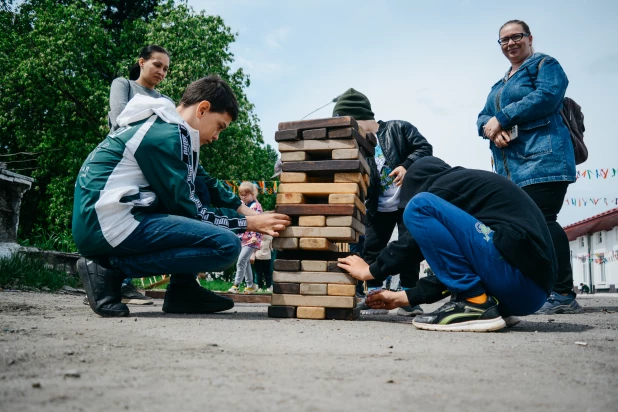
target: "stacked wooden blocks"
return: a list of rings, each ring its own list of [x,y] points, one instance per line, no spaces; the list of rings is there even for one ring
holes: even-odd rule
[[[356,308],[355,290],[356,280],[337,266],[337,259],[350,254],[338,251],[337,242],[355,243],[365,231],[362,216],[366,213],[364,202],[369,182],[369,169],[365,157],[374,155],[375,136],[364,132],[352,117],[331,118],[280,123],[275,137],[281,153],[282,171],[277,197],[276,211],[292,216],[292,224],[273,241],[273,248],[280,250],[274,264],[273,283],[273,293],[268,313],[270,317],[317,319],[343,319],[352,320],[358,317],[359,312]]]

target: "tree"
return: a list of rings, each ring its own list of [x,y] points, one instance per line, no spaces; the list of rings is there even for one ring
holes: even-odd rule
[[[240,116],[214,145],[202,150],[204,167],[213,175],[222,178],[262,180],[270,178],[277,155],[270,146],[263,147],[263,140],[253,108],[244,91],[251,84],[243,71],[229,69],[233,59],[228,47],[236,38],[220,17],[195,12],[184,1],[177,4],[169,0],[152,10],[153,0],[137,2],[81,0],[26,0],[15,9],[11,0],[3,0],[0,4],[0,92],[0,156],[19,152],[36,153],[26,160],[10,160],[26,165],[20,173],[28,174],[36,179],[35,185],[25,196],[22,208],[20,227],[27,233],[35,226],[60,233],[69,231],[75,178],[85,157],[106,136],[109,87],[116,73],[125,76],[144,45],[154,43],[166,47],[171,53],[171,71],[159,91],[179,101],[185,87],[192,81],[209,74],[218,74],[230,83],[237,96],[240,107]],[[133,9],[118,7],[131,4]]]

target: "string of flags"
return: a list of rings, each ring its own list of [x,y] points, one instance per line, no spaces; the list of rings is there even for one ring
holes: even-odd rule
[[[583,262],[593,262],[597,264],[601,264],[618,260],[618,251],[608,251],[610,252],[587,254],[581,253],[576,256],[579,261]]]
[[[267,181],[263,180],[259,181],[254,181],[248,180],[252,183],[258,188],[258,194],[263,194],[272,195],[277,193],[277,188],[280,181]],[[229,186],[233,192],[233,193],[237,194],[239,185],[246,180],[223,180],[223,182]]]
[[[614,168],[609,168],[605,169],[599,169],[589,170],[591,169],[580,171],[579,169],[576,173],[576,180],[583,179],[589,179],[587,180],[596,179],[602,179],[613,178],[617,176],[618,169]]]
[[[614,205],[618,206],[618,198],[565,198],[565,206],[574,206],[578,207],[603,205],[607,206]]]

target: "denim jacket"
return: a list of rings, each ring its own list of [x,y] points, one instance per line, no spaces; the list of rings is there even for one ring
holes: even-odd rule
[[[506,147],[500,149],[490,140],[490,148],[492,152],[496,172],[508,178],[521,187],[533,184],[556,181],[575,181],[575,164],[574,153],[570,134],[559,113],[568,83],[567,77],[557,60],[545,54],[535,53],[526,59],[514,75],[508,79],[509,69],[504,78],[493,85],[484,108],[478,116],[477,125],[479,136],[485,137],[483,127],[494,115],[503,129],[509,131],[513,126],[518,125],[518,138],[510,141]]]

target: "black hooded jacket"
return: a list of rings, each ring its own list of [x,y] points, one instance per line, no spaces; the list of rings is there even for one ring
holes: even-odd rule
[[[434,194],[473,216],[494,231],[493,241],[497,249],[508,263],[521,270],[524,275],[535,282],[549,294],[556,280],[557,272],[557,261],[552,241],[543,215],[531,198],[520,188],[505,177],[486,171],[466,169],[462,167],[451,167],[440,159],[432,156],[419,159],[409,167],[404,179],[399,207],[404,208],[415,195],[422,192],[428,192]],[[411,236],[406,236],[384,249],[370,269],[376,280],[399,272],[401,267],[409,266],[412,260],[416,262],[423,259],[419,246]]]

